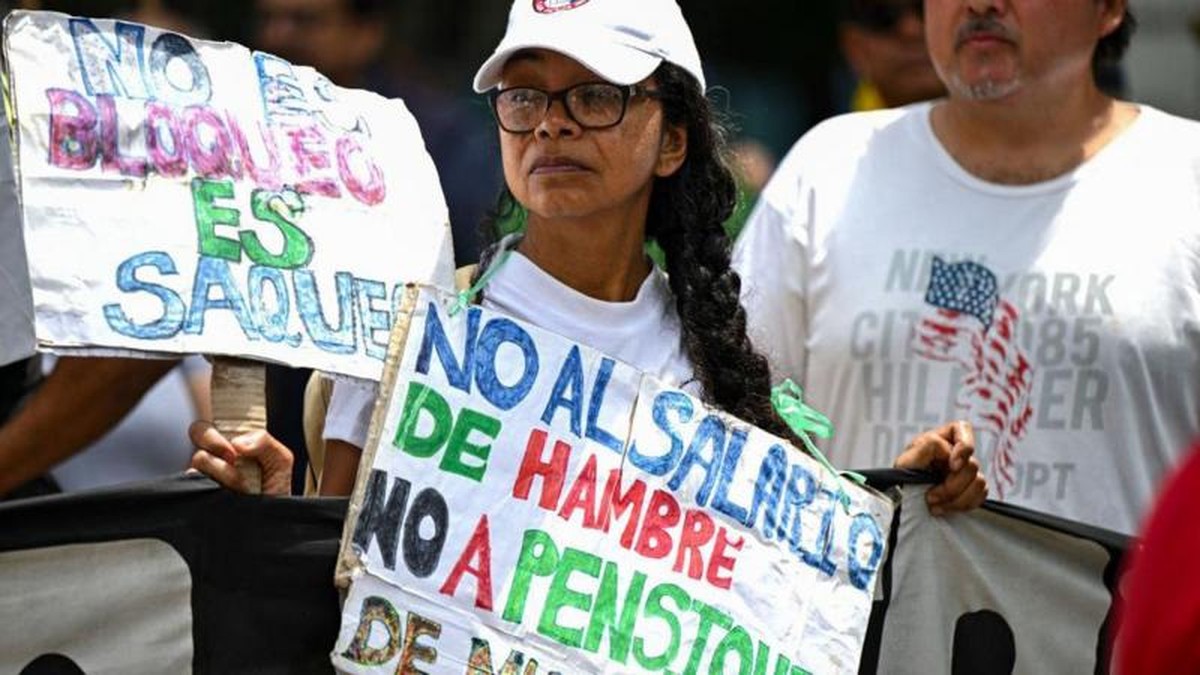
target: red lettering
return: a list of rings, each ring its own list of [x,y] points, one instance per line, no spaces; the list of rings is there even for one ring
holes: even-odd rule
[[[256,159],[245,134],[234,116],[227,113],[227,122],[230,133],[237,145],[245,171],[258,186],[272,190],[278,190],[283,186],[279,175],[281,167],[277,143],[273,135],[260,123],[255,124],[265,155],[264,160]]]
[[[642,509],[646,487],[642,480],[634,480],[627,491],[622,494],[620,488],[622,472],[618,469],[611,471],[603,491],[597,526],[604,532],[608,532],[612,521],[618,519],[632,507],[632,512],[620,539],[620,545],[627,550],[632,547]]]
[[[190,163],[194,171],[202,177],[217,178],[228,176],[241,179],[240,171],[235,174],[230,157],[232,146],[232,139],[222,120],[210,109],[204,106],[189,106],[184,111],[184,121],[187,131],[187,150]]]
[[[97,142],[95,129],[97,118],[94,108],[84,97],[70,90],[51,88],[46,91],[50,109],[50,136],[49,159],[51,165],[64,169],[81,170],[90,169],[95,163]]]
[[[182,176],[186,174],[188,167],[185,151],[184,133],[180,122],[171,106],[157,101],[149,101],[146,105],[146,114],[145,131],[147,152],[156,172],[161,175],[171,177]],[[163,143],[164,132],[169,139],[169,143]]]
[[[96,102],[99,113],[100,147],[102,169],[107,172],[115,172],[125,176],[144,177],[147,173],[147,165],[144,158],[130,158],[121,154],[119,140],[119,125],[117,119],[115,103],[111,95],[102,94],[97,96]]]
[[[709,562],[707,572],[707,579],[709,583],[718,588],[729,589],[732,583],[732,572],[737,560],[730,555],[726,555],[725,551],[727,547],[739,552],[744,544],[744,539],[740,537],[735,541],[728,539],[726,529],[722,526],[717,533],[716,541]],[[719,572],[724,569],[729,571],[730,575],[722,577]]]
[[[336,150],[339,174],[348,191],[357,199],[364,204],[371,206],[381,203],[386,198],[386,186],[382,172],[352,136],[343,136],[337,141]],[[358,175],[365,170],[366,175],[365,180]],[[362,161],[354,161],[355,156],[362,156]]]
[[[534,478],[538,476],[542,477],[542,493],[538,503],[541,508],[547,510],[554,510],[559,500],[571,451],[571,447],[566,442],[556,441],[549,462],[543,461],[542,457],[547,435],[544,430],[536,429],[531,432],[519,472],[513,490],[513,497],[527,500]]]
[[[712,518],[703,512],[689,509],[685,514],[683,527],[681,532],[674,569],[677,573],[683,570],[685,558],[690,558],[688,564],[687,575],[694,579],[701,579],[704,573],[704,560],[699,548],[708,543],[713,536],[715,528]]]
[[[481,517],[466,548],[455,564],[446,580],[439,590],[442,594],[453,596],[463,575],[469,573],[476,578],[476,591],[475,606],[481,609],[491,611],[493,607],[491,584],[490,553],[490,536],[487,514]]]
[[[673,539],[667,529],[677,524],[680,519],[680,506],[671,494],[662,490],[655,490],[647,507],[640,534],[635,551],[643,556],[650,558],[664,558],[672,551]]]
[[[576,510],[583,510],[583,527],[593,529],[597,527],[595,509],[597,462],[595,455],[589,455],[588,459],[573,484],[559,511],[560,517],[569,521]]]
[[[327,177],[313,176],[313,174],[322,172],[331,168],[325,135],[317,126],[294,127],[287,129],[296,175],[301,179],[296,186],[297,191],[308,194],[316,194],[333,198],[341,197],[340,189],[335,181]]]

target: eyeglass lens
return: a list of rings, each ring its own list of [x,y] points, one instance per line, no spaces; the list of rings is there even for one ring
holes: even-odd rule
[[[583,83],[559,92],[547,92],[534,88],[522,87],[503,90],[496,95],[494,102],[497,118],[502,127],[511,132],[520,133],[533,130],[544,118],[554,100],[562,100],[570,117],[581,126],[587,128],[600,128],[609,127],[619,123],[624,114],[628,93],[619,86],[606,83]]]

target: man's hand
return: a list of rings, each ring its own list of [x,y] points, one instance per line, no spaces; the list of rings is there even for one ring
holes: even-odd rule
[[[943,482],[927,491],[926,500],[931,514],[938,516],[953,512],[968,511],[981,505],[987,496],[987,485],[985,477],[981,474],[978,461],[974,456],[974,437],[971,425],[964,421],[955,421],[936,429],[924,432],[914,438],[896,460],[894,467],[904,469],[924,469],[946,473]]]
[[[265,431],[255,431],[227,439],[208,421],[196,421],[189,427],[189,435],[196,450],[192,458],[191,467],[205,474],[227,488],[244,493],[249,491],[235,465],[238,459],[257,463],[261,469],[262,481],[262,493],[266,495],[283,496],[291,494],[292,469],[294,457],[290,450]]]

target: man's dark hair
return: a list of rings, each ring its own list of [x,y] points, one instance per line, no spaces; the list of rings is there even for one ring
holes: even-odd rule
[[[361,18],[369,18],[376,17],[383,13],[385,2],[382,0],[349,0],[348,5],[353,14]]]

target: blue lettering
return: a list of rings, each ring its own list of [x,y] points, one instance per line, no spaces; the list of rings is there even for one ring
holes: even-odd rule
[[[117,270],[117,287],[124,293],[142,291],[155,295],[164,306],[160,318],[145,324],[134,324],[117,303],[107,304],[102,308],[109,327],[123,335],[139,339],[164,339],[172,337],[180,331],[186,307],[178,294],[166,287],[137,279],[136,270],[142,267],[152,267],[160,274],[166,276],[179,274],[172,259],[166,252],[156,251],[138,254],[121,263]]]
[[[586,432],[586,437],[618,453],[623,451],[623,442],[606,430],[602,429],[598,426],[598,418],[603,405],[605,394],[616,363],[611,358],[603,357],[589,403]]]
[[[198,261],[190,308],[182,330],[188,334],[198,335],[204,332],[205,316],[208,309],[224,309],[233,311],[243,332],[249,340],[256,340],[258,336],[255,324],[242,295],[233,281],[228,261],[207,256],[201,256]],[[219,286],[221,290],[221,298],[211,298],[210,294],[213,286]]]
[[[777,444],[771,446],[760,467],[749,512],[747,526],[752,529],[756,527],[760,508],[765,504],[762,531],[768,541],[772,539],[777,527],[777,511],[783,496],[784,484],[788,471],[788,462],[784,448]]]
[[[312,109],[295,74],[291,63],[274,55],[256,51],[253,55],[262,99],[264,114],[269,124],[274,124],[281,118],[295,117],[308,118],[312,116]]]
[[[337,354],[351,354],[357,351],[357,325],[354,303],[354,277],[348,272],[339,272],[335,274],[336,293],[338,302],[338,320],[337,329],[330,326],[325,319],[313,272],[306,269],[298,269],[292,271],[296,297],[296,302],[302,322],[309,337],[320,349]]]
[[[883,535],[874,519],[868,515],[860,513],[854,517],[850,529],[848,552],[848,573],[851,583],[861,590],[866,590],[876,571],[881,560],[884,547]],[[860,556],[858,551],[862,534],[866,534],[870,538],[871,552],[865,563],[860,563]]]
[[[532,339],[527,332],[511,320],[504,318],[494,318],[487,323],[479,339],[479,360],[474,368],[475,382],[486,399],[501,410],[510,410],[522,401],[528,394],[534,383],[539,367],[539,356]],[[523,371],[517,382],[511,386],[504,385],[500,380],[496,371],[496,361],[498,348],[505,342],[519,347],[523,355]]]
[[[570,425],[572,433],[577,437],[581,435],[581,431],[583,388],[583,378],[580,349],[573,345],[564,362],[554,386],[541,419],[544,424],[552,426],[554,414],[559,408],[566,408],[570,414]]]
[[[691,400],[683,392],[673,391],[663,391],[656,396],[653,405],[652,416],[655,423],[667,436],[670,441],[670,447],[666,454],[656,457],[652,457],[642,454],[635,443],[631,443],[628,454],[629,461],[639,469],[656,476],[663,476],[676,464],[683,449],[683,442],[667,414],[672,411],[678,413],[679,422],[686,423],[691,420],[694,410]]]
[[[142,69],[144,62],[143,51],[144,27],[140,25],[115,21],[115,43],[110,43],[91,19],[83,18],[70,18],[69,25],[84,87],[89,95],[108,94],[125,98],[146,99],[152,97]]]
[[[300,337],[296,335],[289,337],[287,333],[290,308],[290,298],[285,278],[281,270],[265,266],[255,265],[250,267],[248,275],[248,295],[250,309],[255,319],[254,323],[262,337],[273,343],[283,342],[286,338],[291,346],[298,346]],[[265,290],[267,286],[271,286],[273,299],[269,301]]]
[[[801,515],[804,509],[813,502],[817,494],[817,484],[814,476],[804,467],[798,463],[791,467],[791,472],[786,492],[783,508],[783,512],[779,518],[777,536],[781,539],[787,538],[791,544],[790,548],[794,551],[798,551],[801,534]]]
[[[735,428],[729,441],[721,468],[715,494],[712,500],[712,508],[740,523],[746,524],[748,520],[747,509],[731,501],[728,495],[728,490],[739,462],[741,454],[748,436],[748,428]]]
[[[702,485],[696,494],[695,502],[702,507],[706,505],[721,466],[721,461],[724,451],[726,429],[722,420],[716,415],[708,415],[701,422],[668,485],[672,491],[677,492],[693,466],[702,466],[705,473]],[[706,458],[702,451],[707,446],[711,446],[711,452]]]
[[[833,526],[833,520],[835,509],[839,503],[835,495],[826,488],[820,488],[819,495],[828,497],[827,504],[821,518],[821,524],[812,549],[806,548],[798,533],[792,545],[793,552],[798,552],[805,563],[827,575],[832,575],[836,569],[836,565],[830,558],[832,544]],[[798,516],[793,531],[799,530],[799,520]]]
[[[168,32],[160,35],[153,44],[151,50],[151,75],[156,93],[160,96],[180,105],[205,104],[211,99],[212,87],[208,70],[193,46],[187,39],[177,34]],[[190,74],[189,80],[184,83],[173,82],[168,73],[168,64],[175,58],[183,59]]]
[[[416,371],[424,375],[428,374],[432,352],[436,351],[440,363],[450,386],[463,392],[470,393],[470,384],[474,361],[474,352],[479,332],[480,312],[478,307],[468,307],[466,339],[461,362],[457,360],[441,322],[436,304],[430,301],[427,315],[424,333],[416,364]]]
[[[382,361],[386,357],[389,333],[391,326],[391,314],[385,309],[381,310],[374,307],[373,300],[387,300],[387,288],[383,282],[356,278],[354,283],[358,305],[358,314],[362,319],[364,335],[365,351],[368,356]],[[377,332],[384,332],[384,341],[379,343],[375,338]]]

